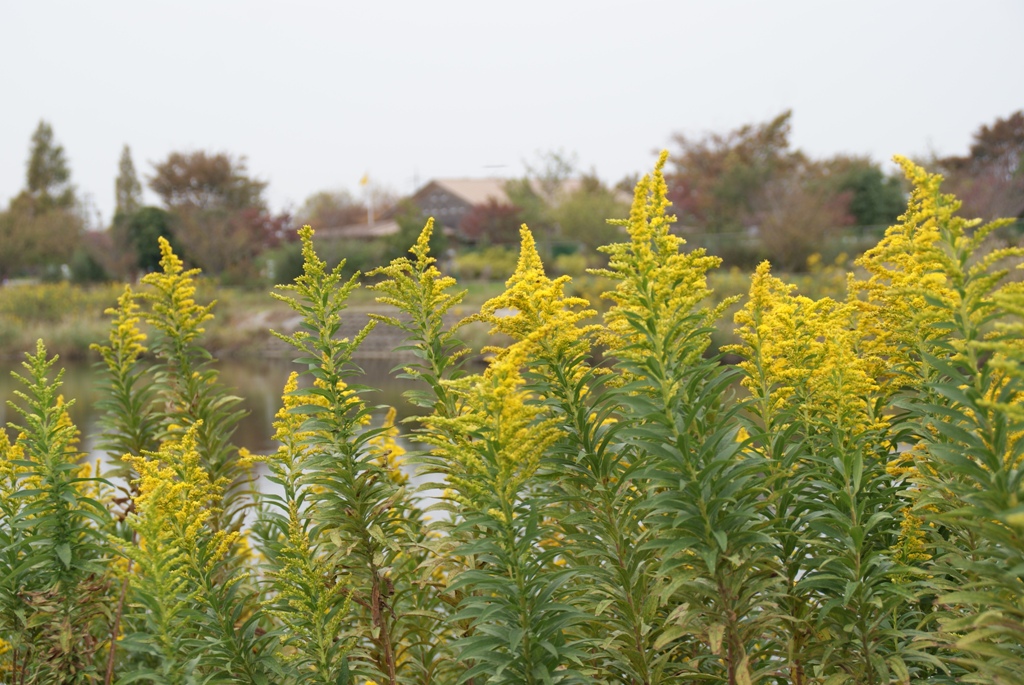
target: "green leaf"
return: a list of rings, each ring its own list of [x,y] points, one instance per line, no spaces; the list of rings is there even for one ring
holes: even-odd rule
[[[716,654],[720,654],[725,631],[725,626],[721,624],[717,624],[708,628],[707,633],[710,647],[712,652]]]
[[[71,551],[69,543],[60,543],[55,548],[56,553],[66,569],[69,569],[71,565]]]

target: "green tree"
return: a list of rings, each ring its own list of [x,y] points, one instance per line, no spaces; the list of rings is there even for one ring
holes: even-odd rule
[[[505,190],[511,204],[517,208],[519,217],[538,235],[546,236],[551,232],[553,224],[548,203],[535,186],[534,180],[529,177],[514,179],[506,183]]]
[[[894,223],[905,208],[906,204],[901,180],[896,176],[886,175],[878,165],[868,158],[839,155],[822,163],[821,170],[829,194],[847,193],[846,203],[849,214],[855,223],[861,226],[875,226],[886,227]]]
[[[29,159],[27,165],[27,194],[32,198],[36,211],[46,211],[53,208],[70,209],[75,203],[74,189],[70,182],[70,173],[63,146],[55,141],[52,126],[48,123],[41,120],[32,136]]]
[[[949,185],[957,196],[962,200],[965,214],[990,218],[1005,216],[1024,218],[1024,110],[1020,110],[1003,119],[997,119],[992,125],[984,125],[976,132],[968,155],[963,157],[951,157],[935,161],[949,179]]]
[[[237,210],[252,208],[266,209],[264,193],[268,183],[249,177],[245,157],[235,158],[225,153],[213,154],[201,151],[191,153],[172,152],[166,160],[154,165],[154,172],[148,181],[150,188],[157,193],[169,209],[214,209]]]
[[[213,154],[200,151],[191,153],[172,152],[163,162],[154,165],[154,173],[148,180],[149,187],[160,196],[167,211],[173,216],[172,229],[180,244],[189,246],[189,259],[209,274],[228,278],[237,282],[251,281],[256,275],[255,257],[266,249],[278,244],[285,235],[290,219],[287,215],[272,215],[268,210],[264,194],[267,183],[253,178],[249,175],[244,157],[236,158],[224,153]]]
[[[42,120],[32,136],[26,171],[26,188],[10,202],[7,212],[0,213],[0,279],[19,274],[30,274],[46,267],[53,268],[68,261],[79,243],[85,225],[78,211],[74,189],[70,182],[70,172],[63,147],[55,141],[52,127]]]
[[[524,163],[527,173],[523,178],[509,181],[505,188],[510,203],[518,209],[518,214],[522,222],[527,224],[536,235],[543,237],[545,243],[555,232],[558,220],[552,213],[553,209],[564,197],[571,178],[577,173],[578,159],[576,153],[568,153],[562,150],[537,153],[537,160],[534,164]]]
[[[602,245],[618,241],[623,237],[621,227],[608,223],[609,219],[625,219],[629,214],[629,204],[625,202],[613,191],[608,188],[594,175],[588,175],[583,178],[578,188],[564,197],[549,212],[557,227],[557,235],[559,239],[579,243],[593,250]]]
[[[670,198],[682,224],[700,232],[735,232],[757,223],[756,207],[768,184],[797,167],[804,158],[803,153],[790,149],[791,112],[787,111],[763,124],[748,124],[725,134],[713,133],[700,138],[691,138],[679,133],[673,137],[679,151],[671,157],[674,168],[668,178]]]
[[[132,250],[136,267],[146,273],[160,269],[161,254],[158,239],[162,237],[169,241],[174,249],[179,252],[172,229],[172,214],[160,208],[148,206],[131,213],[124,221],[124,236],[127,246]]]
[[[388,252],[390,257],[395,258],[403,257],[408,250],[410,245],[414,245],[422,230],[424,221],[420,209],[410,202],[406,202],[399,205],[394,218],[399,227],[399,231],[388,238]],[[429,239],[429,253],[443,257],[448,245],[448,240],[440,223],[435,220],[434,227]]]
[[[142,206],[142,188],[131,156],[130,147],[126,144],[123,148],[119,162],[119,172],[115,184],[116,215],[132,215]]]
[[[306,199],[297,214],[298,222],[303,225],[308,224],[316,230],[329,227],[340,227],[365,222],[367,218],[367,210],[366,205],[359,201],[347,190],[342,189],[333,191],[321,191],[313,194]]]

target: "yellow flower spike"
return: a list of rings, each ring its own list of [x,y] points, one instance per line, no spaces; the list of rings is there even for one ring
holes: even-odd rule
[[[605,246],[599,249],[609,255],[609,268],[590,271],[617,281],[615,289],[602,295],[615,303],[604,316],[605,331],[600,340],[618,357],[641,362],[652,353],[652,343],[636,330],[635,319],[647,320],[654,328],[654,337],[663,341],[670,337],[685,342],[682,364],[696,363],[710,343],[710,333],[687,335],[691,331],[708,329],[736,299],[730,297],[712,309],[701,304],[712,294],[707,284],[707,272],[720,265],[721,259],[706,254],[702,247],[686,253],[681,251],[686,241],[670,232],[676,217],[667,213],[670,204],[663,170],[668,158],[667,151],[663,151],[652,174],[644,176],[637,185],[629,219],[609,222],[627,227],[630,241]]]
[[[763,419],[769,420],[788,405],[797,404],[803,416],[817,420],[830,420],[852,435],[880,423],[870,418],[870,402],[879,389],[872,376],[873,365],[858,354],[859,335],[854,327],[855,305],[824,298],[817,301],[793,294],[795,287],[785,283],[770,274],[770,265],[763,261],[752,276],[749,301],[735,316],[738,337],[744,342],[724,349],[740,354],[745,360],[739,364],[746,374],[743,383],[760,402]]]
[[[913,565],[917,562],[923,562],[931,559],[932,555],[926,552],[927,546],[923,528],[924,522],[922,518],[913,514],[911,509],[908,507],[901,510],[903,516],[897,542],[890,548],[894,553],[894,560],[905,565]]]
[[[492,326],[491,333],[502,333],[526,344],[526,349],[542,357],[555,357],[574,347],[582,345],[589,347],[588,332],[599,330],[600,326],[580,327],[580,322],[595,315],[588,301],[582,298],[565,296],[564,289],[571,279],[568,275],[553,280],[547,277],[532,234],[525,224],[520,229],[521,249],[516,270],[506,283],[506,289],[504,293],[488,301],[482,306],[479,318]],[[500,355],[505,354],[504,350],[494,350]]]
[[[15,463],[25,458],[24,445],[20,437],[12,444],[5,429],[0,429],[0,499],[6,501],[19,490],[19,478],[25,468]]]
[[[435,258],[429,256],[429,242],[434,230],[434,222],[433,217],[430,217],[419,235],[415,244],[408,251],[416,257],[418,263],[423,264],[428,266],[436,262]]]
[[[525,384],[519,370],[526,360],[529,349],[527,345],[516,343],[507,349],[502,356],[494,360],[482,375],[463,379],[450,385],[462,398],[464,410],[460,416],[453,418],[434,416],[423,419],[426,424],[454,437],[432,440],[438,454],[450,460],[449,488],[455,500],[478,511],[501,510],[494,506],[495,497],[506,506],[514,505],[524,484],[533,477],[540,465],[540,457],[561,435],[556,418],[538,421],[543,409],[530,403],[531,395],[520,387]]]
[[[421,335],[426,331],[434,331],[442,345],[448,342],[457,330],[475,318],[471,317],[462,319],[444,333],[439,333],[443,326],[444,315],[460,305],[466,294],[466,290],[450,292],[457,284],[454,278],[442,275],[435,265],[437,260],[429,254],[429,242],[434,230],[434,219],[429,218],[415,243],[408,252],[414,256],[413,260],[403,256],[393,260],[388,265],[369,272],[369,276],[385,276],[383,280],[368,287],[377,294],[376,301],[394,307],[408,316],[413,322],[402,321],[396,317],[374,314],[372,318],[410,333]],[[458,351],[452,350],[449,361],[453,361],[469,351],[464,349]],[[405,372],[415,375],[416,371],[410,367]]]
[[[141,281],[156,291],[141,295],[151,303],[153,311],[146,319],[148,323],[178,340],[180,344],[187,344],[204,332],[202,324],[213,318],[212,309],[215,302],[205,305],[197,305],[194,299],[196,289],[194,277],[200,273],[199,269],[184,270],[182,261],[174,253],[168,241],[160,236],[159,241],[162,258],[160,262],[163,271],[147,274]]]
[[[184,553],[195,550],[200,538],[222,495],[224,483],[211,481],[201,464],[196,442],[201,421],[188,428],[180,440],[166,442],[158,452],[140,456],[126,455],[122,458],[133,467],[139,475],[137,480],[139,491],[136,501],[136,525],[142,527],[148,521],[155,530],[163,530]],[[226,552],[233,540],[225,541],[227,533],[215,533],[213,542],[218,554]]]
[[[114,317],[109,338],[110,346],[90,345],[90,349],[98,352],[110,370],[118,376],[130,369],[138,359],[147,349],[142,343],[148,338],[138,327],[140,319],[139,311],[140,307],[130,285],[126,285],[124,290],[117,300],[117,307],[105,309],[106,314]]]
[[[390,407],[383,423],[384,432],[371,440],[369,444],[371,451],[374,455],[374,462],[386,472],[392,483],[400,486],[406,484],[410,478],[401,469],[402,457],[405,453],[404,448],[395,441],[400,432],[395,423],[397,413],[395,407]]]
[[[951,261],[938,245],[945,226],[959,236],[977,223],[953,217],[960,204],[953,196],[939,193],[942,175],[928,173],[905,158],[895,157],[913,186],[907,211],[876,246],[864,253],[855,263],[868,272],[867,281],[851,277],[849,285],[850,298],[857,306],[859,313],[857,324],[864,354],[872,363],[872,370],[887,393],[895,392],[902,381],[897,377],[913,364],[920,346],[944,333],[934,326],[946,317],[927,297],[958,306],[958,297],[949,278]]]

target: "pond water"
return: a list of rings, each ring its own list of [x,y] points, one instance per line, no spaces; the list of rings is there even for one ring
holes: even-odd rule
[[[274,449],[272,421],[281,404],[281,393],[289,373],[300,368],[285,360],[274,359],[265,361],[255,360],[242,361],[232,360],[218,362],[220,380],[232,393],[242,398],[242,406],[247,413],[238,426],[234,438],[235,444],[257,453],[267,453]],[[68,399],[76,399],[70,410],[71,418],[83,433],[83,450],[91,453],[99,431],[99,413],[94,405],[100,395],[98,386],[102,379],[99,371],[89,363],[73,363],[66,366],[61,392]],[[416,408],[406,401],[402,392],[418,387],[415,382],[394,378],[391,369],[403,360],[374,358],[362,360],[359,365],[364,372],[364,376],[351,378],[350,382],[378,388],[378,392],[364,395],[367,404],[395,406],[400,418],[415,413]],[[22,371],[18,361],[0,360],[0,422],[3,427],[10,421],[20,422],[20,418],[6,403],[13,398],[13,391],[24,387],[11,376],[11,370]],[[385,410],[377,412],[382,419]]]

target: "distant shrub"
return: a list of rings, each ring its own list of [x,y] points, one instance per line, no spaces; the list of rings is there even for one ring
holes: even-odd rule
[[[458,253],[454,261],[454,271],[459,278],[470,280],[482,279],[487,280],[505,280],[515,270],[517,255],[514,250],[500,246],[491,246],[480,250],[470,250]]]

